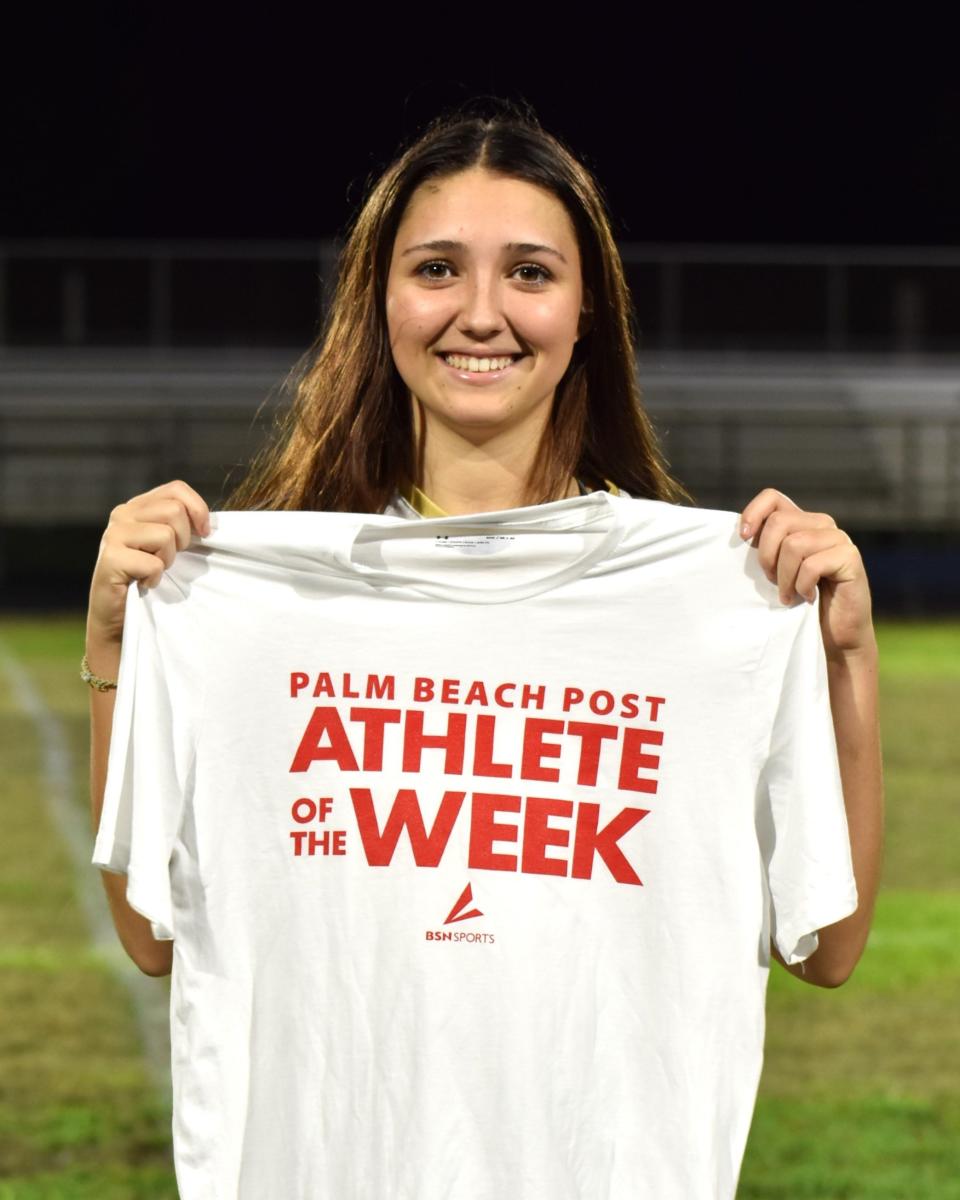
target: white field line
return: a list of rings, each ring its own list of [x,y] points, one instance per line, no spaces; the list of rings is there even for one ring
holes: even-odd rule
[[[45,704],[26,669],[0,639],[0,670],[7,680],[7,692],[17,707],[35,723],[41,749],[42,791],[51,823],[61,835],[74,869],[76,895],[85,914],[94,948],[132,998],[150,1078],[167,1104],[171,1095],[169,992],[163,980],[144,975],[127,956],[116,933],[98,868],[92,866],[93,840],[88,814],[75,798],[75,766],[61,719]]]

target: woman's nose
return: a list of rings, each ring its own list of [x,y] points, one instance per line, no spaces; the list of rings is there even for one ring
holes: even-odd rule
[[[504,321],[499,287],[496,279],[475,278],[464,291],[462,307],[457,322],[458,327],[462,332],[472,334],[481,339],[489,338],[491,334],[503,327]]]

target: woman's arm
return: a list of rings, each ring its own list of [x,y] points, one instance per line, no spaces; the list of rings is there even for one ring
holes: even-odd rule
[[[114,924],[121,942],[128,955],[143,972],[151,976],[169,975],[172,969],[173,942],[154,940],[150,921],[131,907],[126,899],[127,875],[100,870]],[[91,761],[90,777],[92,826],[95,835],[99,827],[106,780],[108,757],[116,692],[90,689]],[[116,679],[119,670],[120,643],[101,636],[88,620],[86,654],[92,673],[106,679]]]
[[[139,581],[149,588],[156,585],[179,550],[189,546],[193,530],[202,535],[209,532],[209,510],[201,495],[181,480],[161,485],[115,508],[102,538],[90,588],[86,628],[86,657],[91,672],[102,679],[116,680],[119,672],[127,590],[132,581]],[[100,870],[113,920],[124,950],[143,972],[154,977],[171,973],[173,942],[154,939],[150,921],[130,906],[126,899],[127,875]],[[94,835],[99,828],[103,804],[116,691],[90,688],[91,753],[91,816]]]
[[[820,621],[826,656],[831,707],[859,902],[854,914],[819,931],[819,948],[805,962],[785,968],[805,982],[831,988],[846,982],[863,953],[873,916],[882,863],[884,807],[878,692],[878,655],[869,588],[860,553],[847,534],[826,514],[804,512],[780,492],[765,488],[742,511],[742,535],[752,540],[768,578],[778,583],[781,601],[792,604],[798,595],[810,601],[818,584],[820,591]]]

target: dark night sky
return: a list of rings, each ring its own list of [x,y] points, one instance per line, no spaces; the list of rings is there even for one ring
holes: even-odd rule
[[[362,194],[366,177],[389,161],[399,141],[448,103],[482,91],[522,98],[593,168],[606,191],[619,237],[656,242],[747,242],[956,245],[960,240],[960,76],[938,52],[950,45],[945,29],[875,40],[872,32],[841,39],[816,30],[804,40],[776,34],[698,31],[698,38],[625,30],[620,51],[583,45],[574,26],[558,48],[494,28],[486,53],[454,32],[422,33],[373,55],[354,30],[273,20],[237,27],[236,16],[158,24],[132,7],[103,5],[78,28],[22,34],[20,75],[5,98],[5,166],[0,184],[0,234],[5,236],[192,237],[323,237],[340,231]]]

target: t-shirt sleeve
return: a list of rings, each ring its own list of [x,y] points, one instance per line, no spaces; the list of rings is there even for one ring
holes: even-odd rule
[[[157,621],[165,615],[161,591],[174,586],[164,579],[156,589],[142,591],[135,581],[128,590],[104,798],[92,863],[107,870],[128,875],[126,898],[132,907],[150,920],[155,940],[172,940],[174,936],[170,873],[170,861],[183,810],[186,782],[192,770],[193,750],[187,707],[188,688],[181,686],[182,701],[175,712],[171,699],[172,665],[163,652]]]
[[[758,818],[758,829],[769,891],[771,935],[786,964],[802,962],[818,949],[818,930],[855,912],[857,895],[830,703],[825,653],[819,623],[819,604],[802,603],[774,615],[787,639],[773,637],[779,648],[771,665],[781,680],[766,762],[761,773]]]

